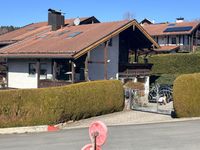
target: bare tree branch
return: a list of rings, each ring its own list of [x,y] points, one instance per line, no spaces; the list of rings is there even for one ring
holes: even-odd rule
[[[134,19],[135,15],[134,17],[134,14],[128,11],[123,14],[123,19],[126,20],[130,20]]]

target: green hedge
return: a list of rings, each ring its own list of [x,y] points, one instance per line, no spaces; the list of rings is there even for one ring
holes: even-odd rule
[[[186,75],[182,75],[177,78],[174,83],[173,90],[173,92],[174,106],[177,117],[200,117],[200,74],[190,74]]]
[[[123,98],[123,88],[121,82],[112,80],[114,81],[100,81],[88,82],[70,85],[62,87],[47,88],[41,89],[24,89],[16,90],[0,91],[0,127],[26,126],[31,125],[54,124],[70,120],[77,120],[90,117],[108,113],[116,111],[122,111],[124,103]]]
[[[154,85],[154,83],[162,84],[173,85],[174,80],[180,75],[178,74],[163,74],[159,75],[151,75],[150,78],[150,84],[153,85]]]
[[[187,74],[196,73],[200,72],[200,53],[194,53],[196,54],[190,53],[177,53],[175,54],[166,54],[152,55],[148,57],[149,63],[152,63],[153,65],[152,69],[151,74],[150,82],[153,83],[158,82],[156,83],[163,84],[171,84],[171,86],[176,78],[177,77],[182,74]],[[140,62],[143,62],[143,57],[140,57]]]
[[[185,53],[187,54],[168,54],[156,55],[149,57],[149,63],[154,63],[151,74],[187,74],[200,72],[200,54],[191,54]]]

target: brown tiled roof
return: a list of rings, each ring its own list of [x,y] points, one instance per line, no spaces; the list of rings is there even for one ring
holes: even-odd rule
[[[35,23],[27,25],[19,29],[15,30],[11,32],[9,32],[0,36],[0,45],[1,43],[3,44],[7,43],[10,44],[15,42],[18,41],[22,40],[33,35],[39,34],[43,32],[45,31],[43,30],[50,30],[50,27],[49,27],[47,22],[38,22],[40,23]],[[73,23],[74,19],[75,18],[70,18],[72,19],[66,19],[65,22],[66,25],[71,24]],[[82,17],[84,18],[80,18],[81,22],[86,20],[92,17]]]
[[[157,24],[153,24],[145,25],[143,26],[146,31],[152,36],[168,35],[176,35],[187,34],[191,34],[193,30],[197,28],[200,24],[200,22],[184,22],[182,23],[169,23]],[[192,26],[192,29],[188,31],[176,32],[164,32],[165,29],[173,27],[186,27],[188,26]],[[172,25],[173,24],[173,26],[170,26],[170,24]]]
[[[14,44],[5,47],[1,49],[0,54],[1,57],[28,57],[32,56],[37,57],[41,56],[42,57],[72,57],[76,58],[88,51],[96,47],[100,44],[105,42],[110,38],[118,34],[129,27],[134,25],[138,27],[147,37],[155,46],[159,47],[157,44],[135,20],[130,21],[123,21],[103,23],[83,25],[79,26],[67,26],[63,28],[56,31],[50,31],[49,27],[47,26],[42,33],[38,35],[32,36]],[[77,36],[69,37],[77,33]]]

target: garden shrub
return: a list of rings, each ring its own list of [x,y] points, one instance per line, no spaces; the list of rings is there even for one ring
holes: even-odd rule
[[[194,74],[182,75],[177,78],[174,83],[173,90],[174,107],[177,117],[200,117],[200,74],[198,73],[199,74]]]
[[[200,54],[190,54],[186,53],[188,54],[168,54],[156,55],[149,57],[149,63],[154,63],[151,74],[187,74],[200,72]]]
[[[87,82],[69,85],[67,86],[38,89],[26,89],[10,90],[0,91],[0,127],[26,126],[33,125],[54,124],[63,122],[71,120],[78,120],[83,118],[87,118],[93,116],[110,113],[115,111],[119,111],[123,110],[124,101],[123,96],[123,89],[122,85],[120,81],[113,80],[111,81],[101,81]]]
[[[152,55],[148,57],[148,61],[153,64],[153,66],[150,74],[151,74],[150,82],[153,83],[165,84],[169,84],[172,85],[174,80],[180,75],[183,74],[187,74],[196,73],[200,72],[200,53],[177,53],[175,54],[166,54]],[[140,62],[143,62],[143,58],[141,56],[140,58]]]

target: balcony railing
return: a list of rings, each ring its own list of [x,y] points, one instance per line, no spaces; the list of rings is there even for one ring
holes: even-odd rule
[[[68,85],[72,83],[68,81],[62,81],[54,80],[56,81],[50,80],[40,80],[39,83],[39,88],[54,87]]]
[[[184,52],[190,52],[191,50],[191,46],[187,45],[181,45],[179,51]]]
[[[151,69],[153,65],[154,64],[147,64],[149,63],[144,64],[138,63],[133,64],[127,63],[129,64],[120,64],[119,71],[119,76],[122,77],[128,77],[143,76],[149,76],[150,74]]]

